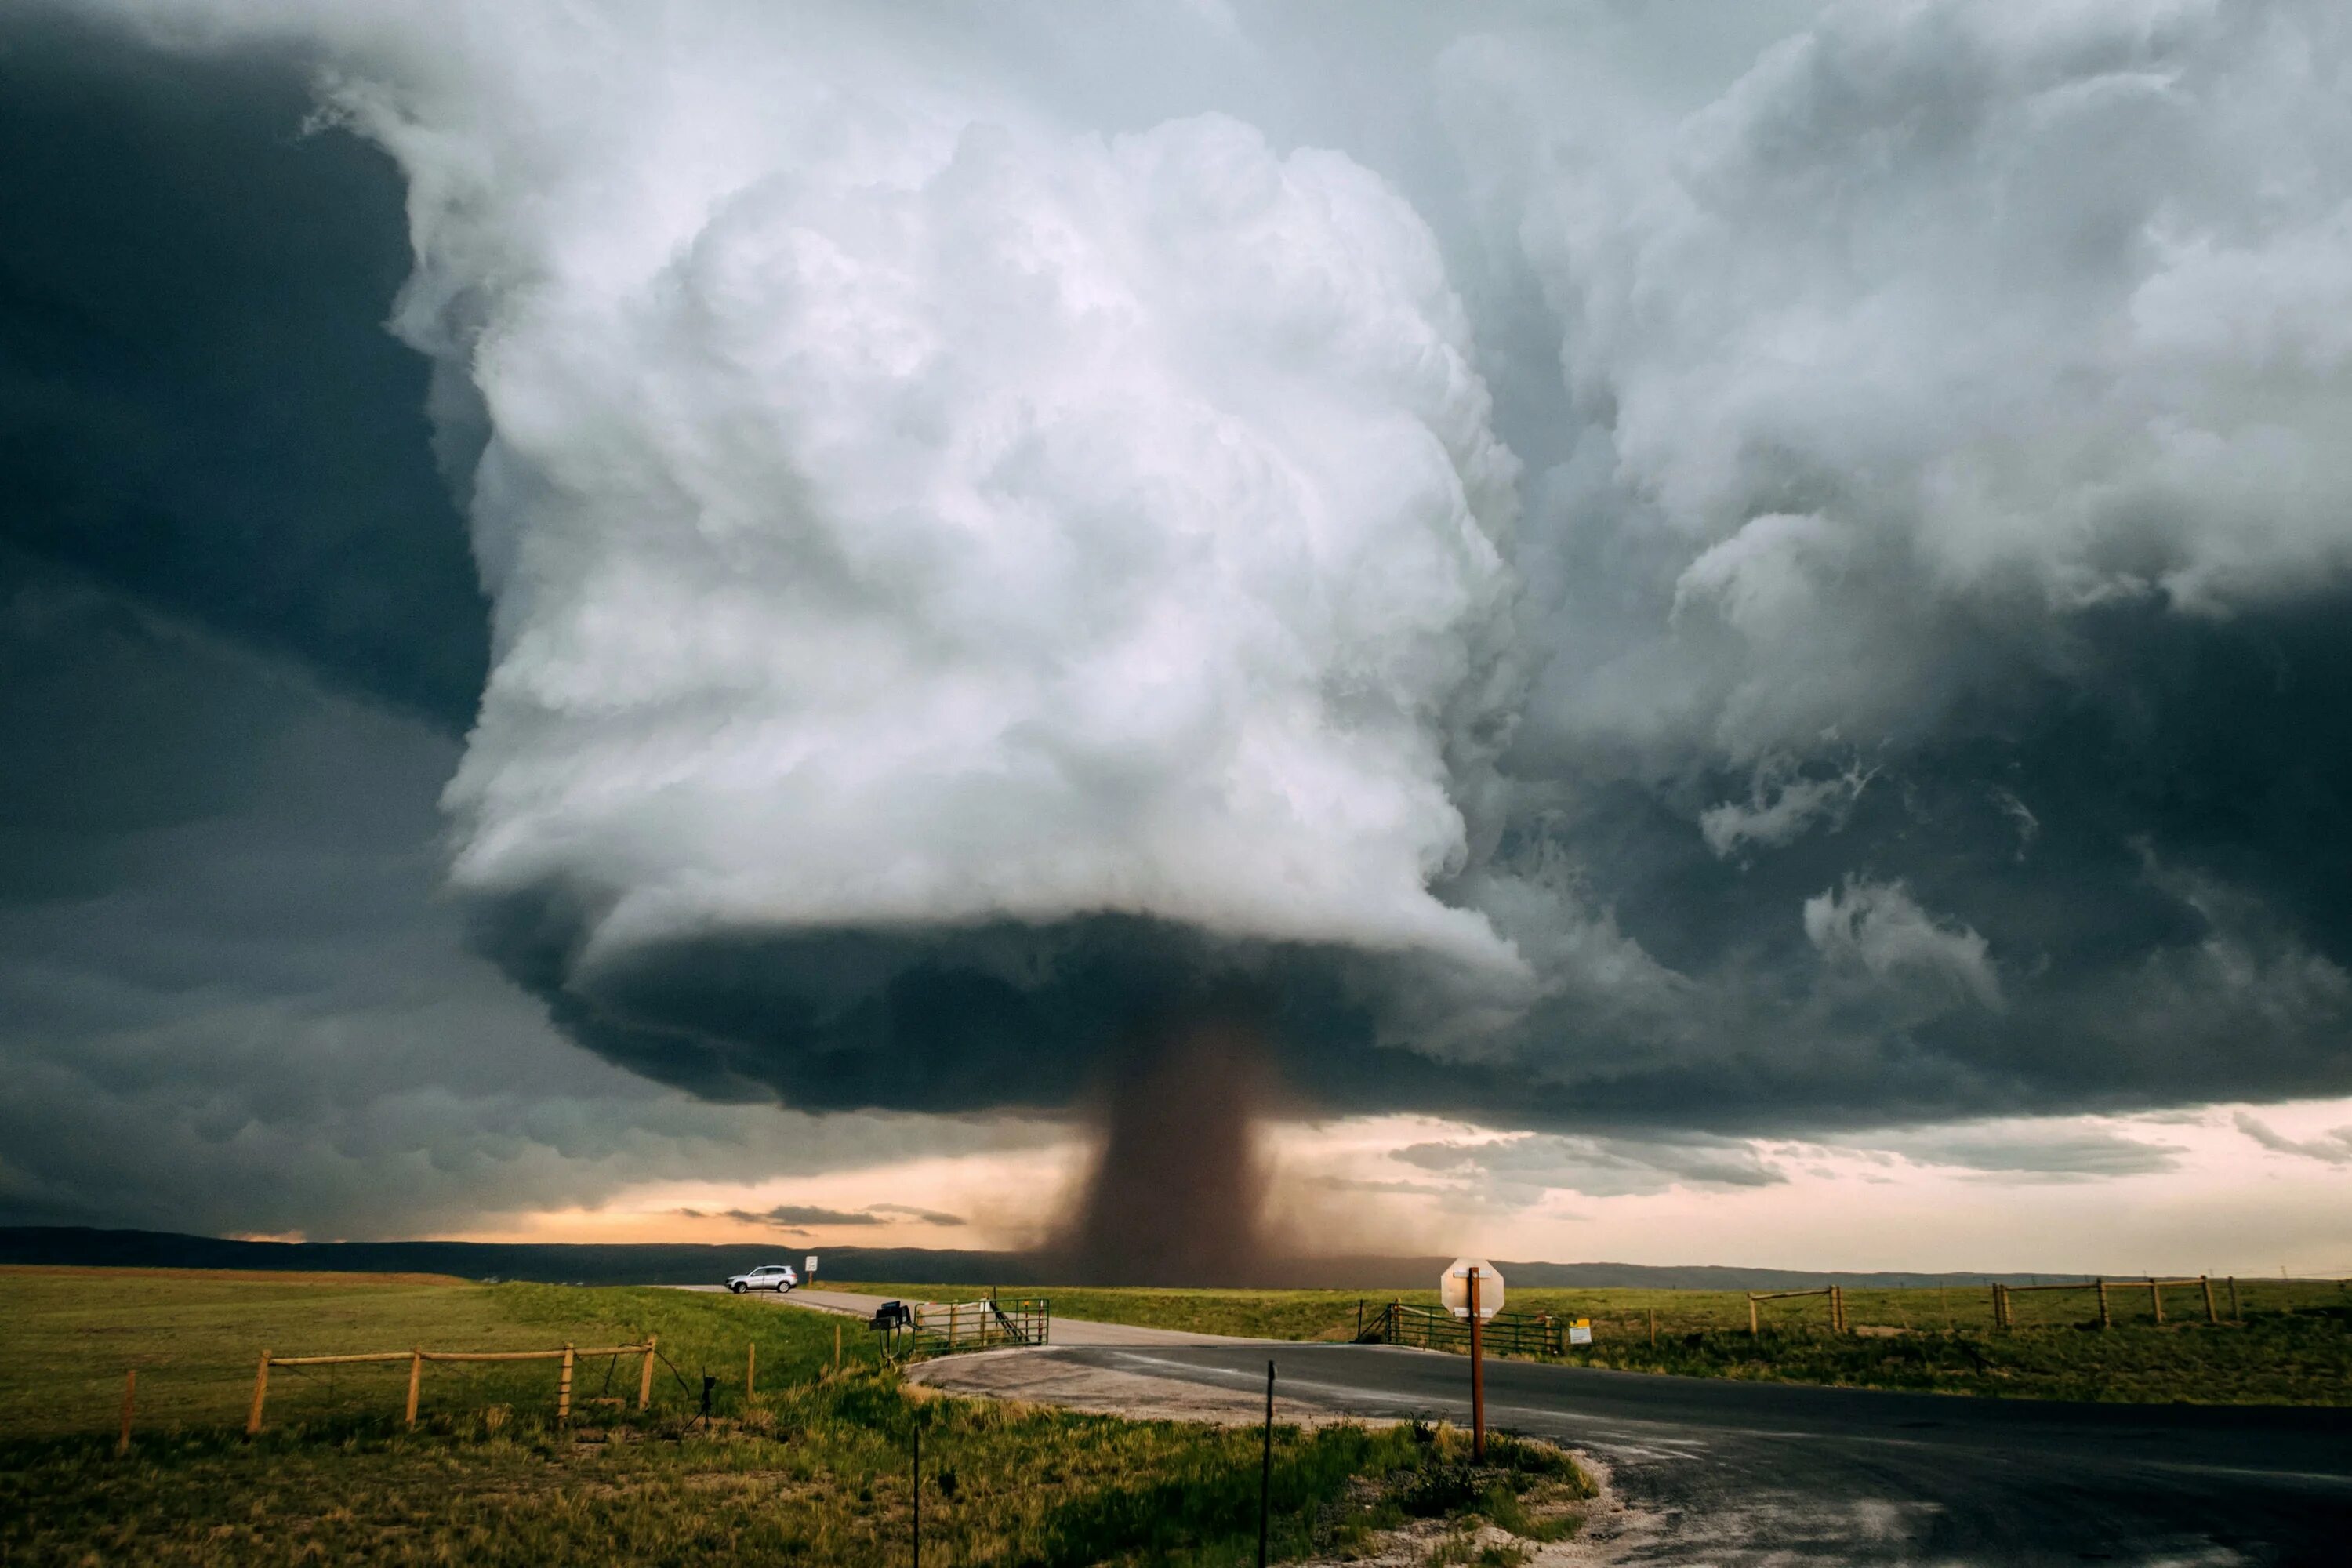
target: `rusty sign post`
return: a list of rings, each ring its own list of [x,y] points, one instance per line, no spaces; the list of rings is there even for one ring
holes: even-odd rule
[[[1479,1270],[1474,1266],[1468,1272],[1467,1288],[1471,1348],[1474,1441],[1473,1462],[1484,1463],[1484,1426],[1482,1319],[1479,1310]]]
[[[1440,1278],[1441,1303],[1456,1317],[1468,1319],[1470,1329],[1470,1355],[1472,1369],[1472,1405],[1475,1460],[1484,1461],[1483,1323],[1500,1310],[1505,1298],[1505,1285],[1502,1275],[1484,1259],[1462,1258],[1451,1264]]]

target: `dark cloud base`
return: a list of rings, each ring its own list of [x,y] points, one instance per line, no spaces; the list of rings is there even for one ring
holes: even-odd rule
[[[1274,1041],[1275,1064],[1290,1082],[1340,1104],[1365,1090],[1346,1066],[1367,1051],[1373,1022],[1369,1005],[1349,995],[1357,953],[1235,945],[1160,922],[1109,916],[1037,926],[1008,922],[961,931],[831,931],[798,938],[757,931],[638,946],[623,961],[583,973],[573,964],[590,932],[592,900],[561,894],[512,898],[476,911],[473,940],[580,1042],[635,1070],[710,1100],[781,1099],[801,1108],[950,1111],[982,1107],[1068,1108],[1123,1055],[1149,1049],[1169,1020],[1213,1015],[1247,1017]]]

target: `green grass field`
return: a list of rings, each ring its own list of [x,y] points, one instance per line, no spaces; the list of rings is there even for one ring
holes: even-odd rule
[[[11,1325],[0,1373],[0,1563],[176,1563],[793,1561],[830,1564],[898,1564],[908,1554],[912,1429],[923,1424],[925,1549],[949,1563],[1244,1563],[1255,1556],[1259,1435],[917,1395],[852,1322],[843,1336],[848,1365],[833,1371],[835,1319],[720,1296],[654,1289],[475,1284],[431,1278],[0,1268],[0,1320]],[[1551,1449],[1503,1444],[1487,1468],[1466,1467],[1453,1434],[1341,1426],[1276,1435],[1274,1541],[1279,1557],[1340,1552],[1415,1515],[1478,1515],[1534,1534],[1571,1528],[1581,1481]],[[653,1332],[665,1353],[650,1413],[635,1415],[635,1362],[580,1363],[572,1426],[555,1426],[552,1363],[427,1364],[417,1431],[402,1426],[406,1364],[273,1372],[263,1436],[248,1441],[243,1424],[260,1349],[284,1355],[401,1349],[512,1349],[635,1342]],[[124,1369],[140,1369],[136,1435],[127,1458],[112,1451]],[[695,1419],[704,1369],[720,1377],[714,1423]],[[744,1391],[745,1350],[757,1344],[758,1394]]]
[[[1750,1339],[1745,1294],[1727,1291],[1511,1289],[1509,1310],[1591,1320],[1595,1343],[1569,1352],[1572,1363],[1641,1371],[1985,1395],[2110,1401],[2352,1405],[2352,1293],[2335,1281],[2239,1280],[2239,1321],[2208,1325],[2201,1291],[2190,1285],[2164,1290],[2166,1322],[2159,1327],[2146,1287],[2110,1286],[2112,1329],[2095,1330],[2095,1299],[2088,1290],[2015,1294],[2016,1330],[1994,1329],[1990,1289],[1850,1291],[1845,1299],[1853,1335],[1830,1335],[1821,1297],[1760,1303],[1761,1336]],[[1043,1289],[1057,1316],[1264,1338],[1344,1342],[1389,1299],[1433,1307],[1435,1290],[1373,1296],[1349,1290]],[[965,1300],[971,1288],[877,1283],[836,1288],[919,1299]],[[2230,1314],[2227,1282],[2215,1281],[2217,1313]]]

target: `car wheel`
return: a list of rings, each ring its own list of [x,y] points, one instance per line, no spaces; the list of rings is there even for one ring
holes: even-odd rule
[[[732,1292],[739,1295],[744,1293],[745,1286],[740,1282],[732,1282],[730,1287]]]

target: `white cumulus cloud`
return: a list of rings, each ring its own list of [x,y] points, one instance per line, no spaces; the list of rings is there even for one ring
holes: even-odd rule
[[[559,885],[598,910],[585,956],[721,930],[951,926],[1129,913],[1245,938],[1433,949],[1507,968],[1512,953],[1482,919],[1428,892],[1470,856],[1456,783],[1483,775],[1505,696],[1517,464],[1489,428],[1489,400],[1432,233],[1392,187],[1339,153],[1275,150],[1249,125],[1205,114],[1112,137],[1062,124],[884,16],[801,18],[748,4],[680,9],[530,5],[402,22],[318,6],[306,20],[341,50],[328,103],[404,167],[418,261],[394,326],[469,385],[487,435],[472,494],[477,548],[495,604],[494,667],[464,763],[449,790],[458,886],[485,895]]]

